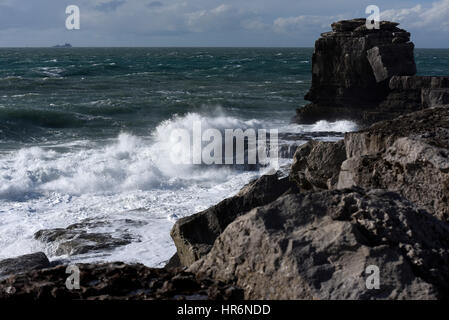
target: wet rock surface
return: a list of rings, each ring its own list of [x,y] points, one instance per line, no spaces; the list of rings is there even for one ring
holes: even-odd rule
[[[335,140],[336,139],[344,139],[344,133],[340,132],[322,131],[324,132],[315,132],[293,133],[279,133],[279,143],[278,152],[280,158],[291,159],[294,157],[297,148],[301,146],[307,142],[316,140],[319,141],[329,139]]]
[[[235,279],[238,286],[245,290],[245,298],[250,299],[435,299],[447,294],[449,275],[448,260],[449,226],[418,208],[397,194],[380,190],[365,191],[361,189],[346,189],[284,196],[268,205],[254,209],[230,224],[216,242],[208,255],[190,267],[189,271],[223,280]],[[369,290],[366,285],[366,268],[373,265],[379,267],[381,278],[380,290]]]
[[[86,220],[69,226],[65,228],[47,229],[36,232],[34,236],[36,240],[50,244],[55,247],[54,251],[54,255],[58,256],[67,255],[76,255],[91,252],[110,250],[135,242],[139,240],[127,232],[127,227],[134,226],[139,226],[146,223],[142,221],[135,221],[127,219],[118,221]],[[111,233],[111,228],[114,224],[121,226],[117,228]],[[95,230],[103,230],[102,232],[95,232]],[[109,230],[107,233],[104,230]]]
[[[33,270],[36,270],[50,267],[52,266],[46,255],[41,252],[37,252],[39,253],[35,253],[7,259],[0,261],[0,278],[6,277],[11,274],[16,274]]]
[[[128,265],[121,263],[112,263],[108,264],[79,264],[80,276],[80,288],[71,290],[66,288],[66,280],[70,274],[66,274],[66,266],[59,266],[12,276],[5,280],[0,281],[0,300],[21,301],[72,300],[76,299],[93,300],[113,300],[117,299],[124,300],[162,299],[167,300],[203,300],[212,299],[216,300],[243,299],[243,294],[242,290],[231,284],[204,278],[200,279],[193,274],[181,270],[151,269],[139,264],[133,265]]]

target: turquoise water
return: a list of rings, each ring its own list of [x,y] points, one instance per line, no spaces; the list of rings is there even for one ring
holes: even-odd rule
[[[68,259],[72,261],[111,261],[140,262],[150,266],[161,266],[176,251],[168,233],[176,219],[203,210],[238,191],[247,182],[263,173],[263,169],[254,171],[235,170],[225,167],[179,166],[170,162],[170,155],[173,144],[169,137],[174,128],[191,130],[193,122],[200,122],[202,126],[216,129],[285,127],[303,101],[303,96],[310,85],[310,63],[311,49],[126,49],[0,49],[0,259],[43,250],[51,259]],[[78,256],[56,257],[56,243],[45,244],[35,240],[33,234],[41,229],[62,228],[85,220],[109,222],[110,227],[91,228],[88,232],[110,233],[116,237],[131,236],[136,242],[107,252],[91,252]],[[346,124],[324,124],[318,126],[320,130],[347,128]],[[122,224],[125,219],[139,222],[131,226]]]
[[[418,75],[443,76],[449,76],[449,49],[415,49],[415,59],[417,66]]]
[[[35,143],[88,138],[95,139],[114,137],[121,131],[143,136],[163,120],[167,120],[175,113],[182,115],[192,111],[206,114],[221,110],[227,115],[243,119],[270,119],[289,120],[293,115],[295,109],[303,104],[303,97],[310,85],[310,60],[312,49],[139,49],[131,48],[97,49],[0,49],[0,144]]]
[[[253,49],[143,48],[59,49],[49,48],[45,49],[0,49],[0,150],[21,145],[80,139],[101,139],[114,137],[123,130],[140,136],[145,135],[162,121],[168,119],[175,113],[182,115],[192,111],[207,114],[222,110],[225,114],[241,119],[276,119],[287,122],[293,115],[296,108],[304,104],[303,97],[310,85],[312,48],[280,49]],[[449,75],[449,50],[416,49],[417,74],[436,75]]]

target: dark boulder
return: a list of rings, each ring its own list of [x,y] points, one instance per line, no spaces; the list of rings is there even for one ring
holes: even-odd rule
[[[28,271],[46,268],[50,268],[51,264],[46,255],[41,252],[37,252],[39,253],[35,253],[7,259],[0,261],[0,278],[11,274],[17,274]]]
[[[166,263],[165,268],[169,268],[170,269],[175,268],[179,268],[183,267],[180,261],[179,255],[176,252]]]

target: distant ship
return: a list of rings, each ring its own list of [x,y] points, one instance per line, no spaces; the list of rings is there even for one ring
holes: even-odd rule
[[[70,43],[66,43],[63,45],[56,45],[52,47],[54,48],[72,48],[72,45]]]

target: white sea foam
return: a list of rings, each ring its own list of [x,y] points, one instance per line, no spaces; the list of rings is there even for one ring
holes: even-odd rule
[[[160,124],[154,131],[151,137],[138,137],[125,133],[120,134],[115,141],[103,146],[82,142],[68,152],[58,152],[60,146],[37,146],[8,153],[0,158],[0,214],[2,223],[0,227],[0,259],[42,250],[54,259],[54,246],[43,244],[33,239],[33,234],[40,229],[63,227],[86,219],[116,221],[126,218],[147,222],[144,226],[129,227],[131,234],[142,241],[117,249],[110,253],[89,254],[71,258],[75,261],[113,261],[140,262],[152,266],[159,265],[168,259],[175,250],[169,235],[170,229],[176,219],[204,209],[233,194],[252,178],[259,176],[261,172],[245,172],[223,167],[187,166],[172,165],[168,158],[171,146],[169,139],[171,130],[178,128],[190,129],[193,121],[201,121],[203,127],[220,129],[257,127],[262,124],[257,120],[243,121],[227,116],[206,117],[193,113],[183,116],[177,116]],[[116,225],[107,232],[116,232]]]
[[[21,201],[37,195],[52,192],[65,193],[71,195],[116,193],[133,190],[150,190],[156,188],[164,188],[183,187],[192,181],[208,182],[227,181],[229,174],[229,169],[218,170],[214,168],[197,168],[193,166],[178,166],[171,164],[169,156],[174,143],[170,141],[170,134],[173,129],[178,128],[190,129],[193,121],[201,121],[205,128],[211,127],[218,128],[234,128],[246,124],[233,118],[203,118],[196,114],[188,114],[187,116],[164,122],[156,129],[153,140],[136,137],[126,133],[120,134],[114,143],[104,147],[86,149],[72,153],[60,153],[48,148],[34,147],[22,149],[1,160],[0,199],[10,199]]]
[[[168,158],[173,146],[169,136],[173,129],[191,130],[193,123],[200,121],[203,129],[214,128],[221,130],[232,128],[267,128],[267,123],[255,120],[243,121],[220,113],[212,117],[190,112],[163,122],[147,137],[137,137],[124,132],[105,145],[98,142],[83,141],[60,145],[42,145],[7,153],[0,157],[0,259],[43,250],[52,259],[56,259],[54,244],[44,244],[34,240],[33,236],[38,230],[52,228],[63,228],[87,219],[113,222],[111,226],[90,230],[94,232],[105,232],[116,234],[120,228],[126,228],[129,233],[140,241],[116,249],[111,252],[92,253],[68,258],[74,262],[111,261],[139,262],[151,266],[161,266],[175,251],[169,232],[174,222],[179,218],[205,209],[234,194],[247,182],[263,173],[267,168],[257,171],[232,170],[228,167],[215,167],[188,165],[173,165]],[[293,132],[324,131],[351,131],[356,127],[352,122],[342,121],[331,123],[321,121],[311,126],[291,125],[282,128]],[[123,219],[146,222],[144,225],[121,226]]]
[[[35,72],[46,76],[46,78],[50,77],[51,78],[62,78],[60,74],[64,72],[65,70],[65,69],[57,67],[39,67],[31,69]]]
[[[351,132],[357,130],[357,123],[347,120],[341,120],[333,122],[329,122],[325,120],[321,120],[313,124],[308,125],[300,124],[292,124],[280,129],[283,131],[299,133],[310,132],[336,132],[340,133]]]
[[[12,95],[11,98],[21,98],[29,96],[37,96],[40,94],[36,93],[24,93],[26,94],[22,94]]]

